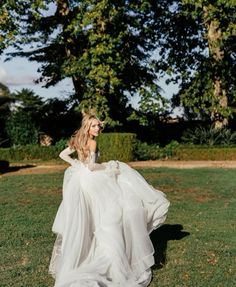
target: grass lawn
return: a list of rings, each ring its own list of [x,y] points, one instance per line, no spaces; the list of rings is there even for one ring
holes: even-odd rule
[[[161,287],[165,286],[172,287],[232,287],[236,285],[236,169],[196,169],[182,170],[162,168],[139,170],[149,182],[157,188],[164,191],[171,202],[171,206],[166,224],[151,234],[156,253],[156,265],[154,269],[154,277],[150,287]],[[60,202],[63,173],[51,173],[51,174],[7,176],[0,178],[0,195],[1,207],[0,211],[1,229],[0,239],[1,264],[0,287],[46,287],[53,286],[53,281],[47,273],[48,266],[55,237],[51,232],[51,228],[57,208]]]

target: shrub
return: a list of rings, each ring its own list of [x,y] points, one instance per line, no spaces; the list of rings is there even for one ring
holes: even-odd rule
[[[11,145],[19,146],[23,145],[32,144],[37,144],[38,140],[38,130],[32,120],[30,116],[25,113],[17,112],[11,114],[6,123],[6,132],[10,140]]]
[[[219,147],[199,146],[185,146],[181,145],[175,150],[174,157],[172,158],[179,160],[236,160],[236,147]]]
[[[57,142],[55,144],[56,149],[61,150],[65,149],[66,148],[68,144],[68,140],[66,139],[62,139]]]
[[[150,145],[144,142],[144,143],[140,141],[137,141],[135,145],[134,156],[135,160],[149,160],[166,159],[171,158],[175,153],[176,148],[180,145],[179,144],[177,141],[172,141],[167,145],[163,148],[160,148],[159,145],[155,144]]]
[[[133,149],[136,136],[135,134],[127,133],[109,133],[100,135],[98,140],[99,142],[99,148],[101,151],[101,161],[107,161],[113,159],[123,161],[129,161],[133,160]],[[53,160],[58,159],[59,152],[67,146],[67,140],[63,140],[58,141],[55,146],[49,146],[29,145],[7,148],[0,148],[0,159],[5,160],[11,161],[34,160]]]
[[[159,146],[154,144],[150,145],[145,142],[140,142],[142,141],[137,140],[134,147],[134,159],[137,160],[154,160],[160,158],[160,148]]]
[[[104,133],[99,136],[98,141],[99,148],[101,152],[101,156],[100,160],[103,161],[114,160],[125,161],[125,162],[133,160],[134,156],[133,154],[134,152],[134,146],[136,139],[136,135],[132,133]]]
[[[192,144],[197,145],[207,145],[211,146],[220,145],[228,146],[233,145],[236,143],[236,132],[230,132],[232,131],[226,128],[216,129],[212,126],[207,128],[199,127],[198,127],[194,130],[186,130],[183,135],[181,139],[184,143]]]
[[[179,143],[176,141],[172,141],[168,144],[162,149],[161,158],[165,158],[167,159],[173,157],[176,153],[177,148],[179,147]]]
[[[58,149],[54,146],[48,146],[30,145],[26,145],[24,146],[5,148],[0,148],[0,159],[11,161],[33,160],[50,160],[58,158],[58,153],[59,153]]]

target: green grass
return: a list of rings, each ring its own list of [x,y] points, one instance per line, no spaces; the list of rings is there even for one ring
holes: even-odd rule
[[[152,233],[152,238],[156,251],[156,265],[153,270],[154,277],[150,287],[161,287],[165,286],[172,287],[232,287],[236,285],[236,169],[198,169],[180,170],[163,168],[139,170],[151,184],[166,193],[171,202],[171,206],[166,224]],[[0,178],[1,207],[0,211],[1,229],[1,244],[0,248],[1,254],[1,270],[0,287],[46,287],[53,286],[53,281],[47,272],[54,239],[51,228],[61,197],[61,189],[63,177],[62,172],[53,174],[8,176]]]

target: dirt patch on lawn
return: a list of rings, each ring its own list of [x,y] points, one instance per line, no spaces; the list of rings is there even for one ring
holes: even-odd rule
[[[159,167],[178,168],[182,169],[197,168],[236,168],[236,161],[139,161],[135,162],[131,162],[127,163],[132,167],[137,168],[155,168]],[[50,165],[42,165],[30,164],[24,165],[20,164],[22,165],[17,165],[11,166],[3,173],[0,176],[22,175],[27,174],[37,174],[50,173],[61,172],[65,170],[69,165],[62,165],[58,164]]]
[[[14,165],[16,166],[11,166],[5,171],[7,172],[2,173],[1,176],[23,175],[30,174],[36,174],[53,173],[63,171],[68,167],[65,165],[31,165],[29,168],[28,165],[18,165],[20,166]]]
[[[178,168],[186,169],[193,168],[205,168],[203,167],[210,168],[236,168],[236,161],[173,161],[169,160],[163,161],[159,160],[161,161],[142,161],[132,162],[129,164],[133,167],[145,167],[149,168],[154,167],[159,167]]]

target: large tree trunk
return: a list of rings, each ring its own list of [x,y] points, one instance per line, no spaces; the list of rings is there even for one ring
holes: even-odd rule
[[[77,57],[79,52],[78,46],[80,46],[76,43],[76,39],[67,31],[68,25],[71,25],[69,1],[67,0],[57,0],[56,2],[57,6],[57,10],[56,13],[60,19],[61,23],[63,27],[63,34],[65,41],[65,52],[66,56],[68,59]],[[83,97],[84,89],[84,84],[83,79],[79,78],[79,77],[75,75],[71,77],[75,92],[76,96],[79,101],[82,101]]]
[[[223,113],[219,110],[225,110],[228,106],[228,101],[227,94],[222,82],[221,73],[219,69],[221,63],[224,59],[224,50],[221,49],[220,43],[222,40],[222,33],[217,19],[212,19],[208,16],[212,7],[210,6],[203,6],[204,16],[204,21],[207,28],[207,36],[209,51],[209,53],[213,60],[212,64],[213,70],[213,85],[214,89],[213,94],[215,105],[212,111],[212,117],[214,124],[215,128],[221,128],[228,124],[228,119],[221,114]]]

